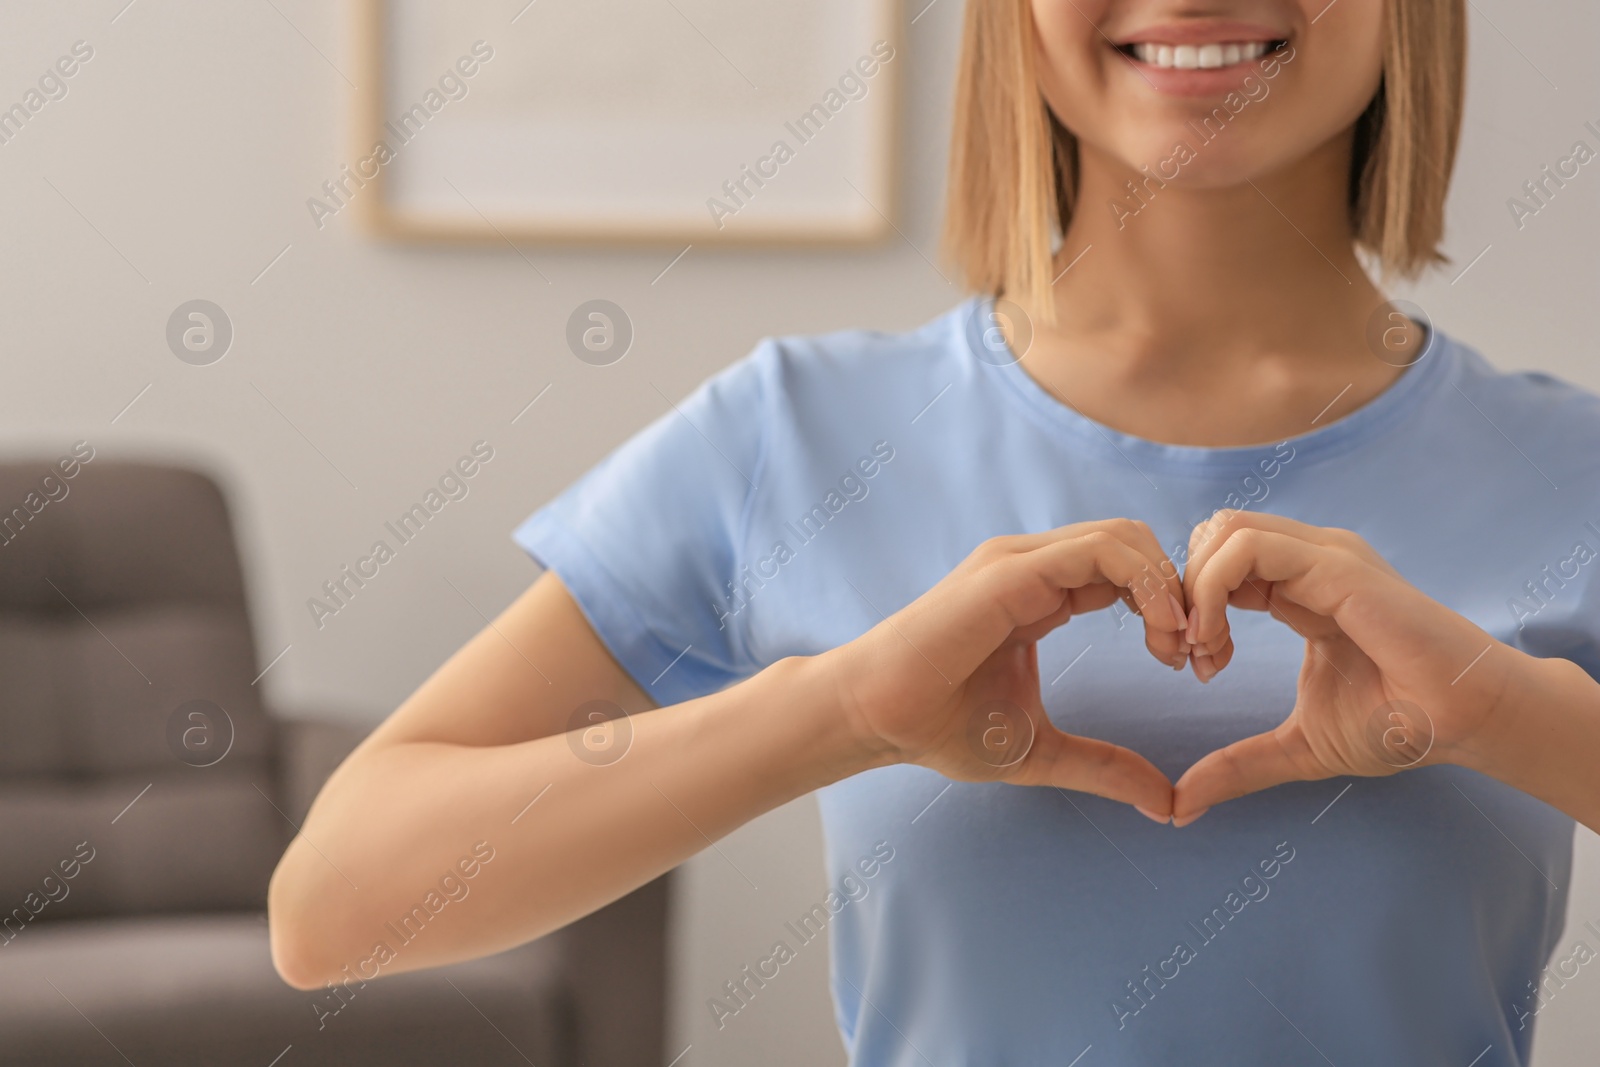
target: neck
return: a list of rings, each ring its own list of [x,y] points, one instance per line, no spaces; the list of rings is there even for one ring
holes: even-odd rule
[[[1194,190],[1134,171],[1084,147],[1078,201],[1055,268],[1058,273],[1077,260],[1054,286],[1058,327],[1044,333],[1094,341],[1135,359],[1187,360],[1214,365],[1216,360],[1266,352],[1285,357],[1299,351],[1325,358],[1334,349],[1360,359],[1366,319],[1383,298],[1369,280],[1355,254],[1346,201],[1350,148],[1348,136],[1334,140],[1295,164],[1247,183]]]
[[[1348,134],[1287,167],[1240,184],[1211,189],[1165,185],[1084,148],[1078,202],[1055,266],[1055,327],[1045,326],[1023,297],[1007,293],[1033,319],[1034,331],[1024,366],[1045,388],[1085,415],[1136,435],[1172,443],[1220,446],[1265,442],[1301,433],[1360,407],[1394,382],[1405,353],[1391,349],[1382,360],[1370,346],[1367,326],[1384,300],[1357,260],[1346,202],[1350,148]],[[1131,179],[1145,192],[1141,206],[1124,184]]]

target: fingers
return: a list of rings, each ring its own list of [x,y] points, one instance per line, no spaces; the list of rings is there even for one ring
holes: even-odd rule
[[[1231,509],[1219,509],[1211,517],[1197,525],[1191,533],[1187,562],[1188,574],[1197,571],[1231,535],[1245,529],[1255,529],[1288,535],[1309,543],[1332,547],[1341,547],[1373,562],[1382,562],[1382,558],[1359,536],[1347,530],[1315,526],[1274,514]]]
[[[1136,613],[1144,615],[1144,606],[1154,601],[1164,601],[1179,623],[1178,629],[1172,632],[1160,625],[1146,624],[1146,644],[1149,651],[1160,661],[1181,670],[1187,665],[1190,649],[1185,633],[1187,626],[1187,600],[1181,576],[1150,528],[1142,522],[1133,522],[1120,531],[1124,540],[1145,556],[1150,568],[1141,574],[1139,583],[1143,598],[1139,600],[1131,589],[1123,598]]]
[[[1037,737],[1034,751],[1011,780],[1014,784],[1050,786],[1090,793],[1134,806],[1163,820],[1173,812],[1173,792],[1170,780],[1148,760],[1129,749],[1104,741],[1071,735],[1049,727]]]
[[[1192,606],[1195,579],[1205,568],[1208,562],[1238,533],[1249,530],[1280,534],[1355,559],[1396,578],[1402,576],[1360,536],[1346,529],[1315,526],[1277,515],[1222,508],[1196,527],[1191,533],[1184,583],[1188,601]]]
[[[1311,543],[1288,534],[1249,527],[1229,535],[1198,568],[1186,574],[1192,608],[1187,636],[1202,653],[1220,650],[1228,639],[1227,605],[1250,609],[1277,609],[1276,613],[1309,640],[1318,615],[1331,620],[1359,585],[1368,585],[1377,572],[1353,555],[1336,548]],[[1285,601],[1306,609],[1294,620],[1284,613]]]
[[[1203,683],[1207,683],[1229,664],[1233,657],[1235,646],[1231,636],[1231,632],[1225,631],[1220,638],[1214,638],[1204,645],[1192,646],[1192,655],[1191,660],[1196,677]],[[1191,611],[1191,618],[1197,618],[1197,614]],[[1201,651],[1208,648],[1212,651]]]
[[[1098,532],[1108,533],[1133,549],[1140,556],[1141,564],[1130,580],[1118,582],[1114,595],[1128,605],[1130,611],[1144,618],[1147,648],[1159,660],[1179,670],[1186,666],[1189,650],[1183,635],[1187,620],[1183,586],[1180,574],[1147,524],[1135,520],[1117,519],[1062,528],[1063,540],[1070,540]]]
[[[1175,824],[1181,826],[1193,821],[1215,804],[1292,781],[1315,780],[1332,776],[1314,760],[1299,728],[1290,721],[1271,732],[1252,736],[1207,754],[1184,773],[1174,788],[1173,813]]]
[[[1124,518],[1073,524],[1041,533],[998,537],[984,543],[969,558],[969,565],[979,573],[1006,576],[1003,585],[1013,586],[1008,612],[1019,640],[1036,640],[1075,614],[1103,609],[1120,599],[1145,620],[1147,648],[1161,661],[1180,670],[1186,663],[1188,651],[1182,635],[1187,620],[1182,579],[1147,524]],[[1053,567],[1065,556],[1106,560],[1110,569],[1053,570],[1050,589],[1030,580],[1042,563]]]
[[[1152,530],[1145,522],[1128,519],[1111,519],[1069,525],[1042,533],[997,539],[1012,546],[1015,551],[1027,552],[1078,539],[1093,533],[1105,533],[1122,541],[1144,557],[1148,565],[1148,573],[1141,576],[1139,587],[1140,600],[1130,606],[1142,611],[1142,605],[1167,593],[1182,601],[1183,585],[1177,568],[1169,559]]]
[[[966,677],[1006,643],[1033,643],[1074,615],[1106,607],[1125,594],[1131,596],[1145,623],[1147,645],[1163,661],[1180,670],[1187,660],[1187,648],[1181,645],[1186,618],[1176,571],[1146,527],[1129,519],[1077,524],[1040,534],[997,537],[983,543],[931,590],[883,622],[886,630],[939,673],[945,682]]]
[[[1181,597],[1183,591],[1176,572],[1150,536],[1149,546],[1135,546],[1103,528],[1044,546],[1028,554],[1027,564],[1068,592],[1076,612],[1106,607],[1116,599],[1125,600],[1144,621],[1147,647],[1159,660],[1178,670],[1187,664],[1189,649],[1183,635],[1187,620]]]
[[[1469,621],[1418,590],[1358,536],[1346,530],[1313,527],[1276,516],[1221,512],[1196,528],[1192,543],[1197,547],[1183,578],[1191,614],[1185,637],[1194,645],[1197,659],[1210,653],[1220,670],[1224,648],[1231,656],[1226,607],[1270,611],[1309,641],[1341,634],[1386,670],[1432,660],[1452,644],[1480,649],[1493,638]]]

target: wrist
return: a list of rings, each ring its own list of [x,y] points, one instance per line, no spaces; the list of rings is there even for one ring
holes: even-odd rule
[[[788,657],[775,663],[762,673],[782,695],[786,703],[797,705],[796,712],[809,724],[809,732],[817,741],[818,761],[826,779],[817,785],[828,784],[874,768],[901,762],[899,751],[873,731],[851,697],[840,673],[841,665],[835,652],[820,655]]]
[[[1543,739],[1551,734],[1555,718],[1582,704],[1581,687],[1593,685],[1587,674],[1573,662],[1558,658],[1541,658],[1508,648],[1515,661],[1505,675],[1489,711],[1476,731],[1451,748],[1446,760],[1504,781],[1515,782],[1536,771],[1535,765],[1545,751]]]

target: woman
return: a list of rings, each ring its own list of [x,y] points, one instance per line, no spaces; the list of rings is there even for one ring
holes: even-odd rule
[[[480,839],[497,850],[471,897],[388,965],[401,971],[493,952],[552,931],[655,877],[762,812],[819,789],[833,893],[812,918],[832,936],[836,1015],[853,1064],[1433,1064],[1524,1064],[1547,962],[1560,944],[1574,820],[1600,829],[1600,590],[1600,401],[1541,374],[1509,374],[1385,301],[1361,265],[1404,276],[1435,263],[1462,93],[1464,9],[1456,0],[969,0],[950,183],[949,249],[978,297],[908,335],[861,332],[767,341],[632,440],[516,532],[548,573],[421,687],[332,777],[270,891],[275,960],[289,983],[319,987],[382,938],[381,924]],[[756,993],[749,977],[707,1001],[720,1023]],[[773,976],[799,947],[791,937],[760,950],[753,974]]]

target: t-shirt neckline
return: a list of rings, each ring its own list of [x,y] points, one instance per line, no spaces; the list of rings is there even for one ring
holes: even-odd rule
[[[1217,447],[1163,443],[1121,431],[1087,417],[1052,394],[1026,370],[1007,344],[1000,352],[984,341],[984,323],[991,322],[992,297],[980,296],[967,301],[962,310],[965,340],[971,356],[987,371],[1000,377],[1005,392],[1051,432],[1064,435],[1107,458],[1128,462],[1139,468],[1153,467],[1202,474],[1210,472],[1230,473],[1277,453],[1283,442]],[[1454,378],[1458,361],[1457,345],[1435,327],[1429,326],[1424,354],[1382,392],[1352,413],[1286,439],[1298,462],[1335,455],[1368,442],[1388,429]]]

